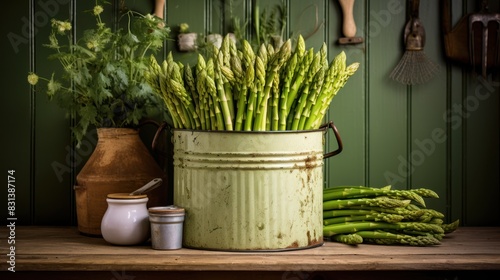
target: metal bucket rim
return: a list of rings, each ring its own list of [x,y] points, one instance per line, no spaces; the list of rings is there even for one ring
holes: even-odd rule
[[[327,128],[322,128],[307,130],[291,130],[269,131],[245,131],[223,130],[212,130],[190,129],[186,129],[176,128],[171,131],[177,132],[181,132],[204,133],[211,133],[234,134],[298,134],[307,133],[322,132],[326,131]]]

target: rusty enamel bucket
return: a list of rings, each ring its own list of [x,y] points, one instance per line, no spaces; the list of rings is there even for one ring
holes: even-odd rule
[[[331,122],[317,130],[297,131],[263,132],[210,131],[177,129],[173,131],[174,163],[174,204],[184,208],[187,214],[184,224],[183,246],[190,248],[235,251],[265,251],[303,249],[323,245],[322,219],[323,165],[325,159],[341,152],[342,144],[336,128]],[[339,148],[332,152],[325,154],[324,147],[327,131],[333,129]]]

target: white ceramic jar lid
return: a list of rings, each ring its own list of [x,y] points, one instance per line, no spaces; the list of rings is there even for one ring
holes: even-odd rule
[[[136,195],[130,195],[127,193],[113,193],[107,195],[107,198],[116,199],[137,199],[146,198],[147,196],[146,194]]]

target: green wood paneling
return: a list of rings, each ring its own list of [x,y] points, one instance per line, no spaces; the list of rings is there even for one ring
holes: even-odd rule
[[[466,131],[464,126],[455,126],[451,120],[454,115],[452,109],[456,105],[461,104],[465,92],[462,81],[464,74],[464,70],[447,63],[446,67],[447,73],[447,114],[446,119],[447,125],[448,139],[447,143],[448,147],[447,161],[448,169],[448,199],[446,204],[449,208],[450,217],[452,220],[461,219],[464,223],[464,218],[462,214],[464,194],[465,187],[463,177],[464,172],[463,141],[463,135],[465,135]],[[452,5],[452,24],[455,25],[464,13],[462,5]]]
[[[410,172],[407,157],[410,147],[408,147],[409,139],[409,108],[408,101],[409,95],[406,87],[393,81],[389,78],[390,73],[399,62],[403,54],[402,43],[402,32],[406,22],[404,1],[368,1],[368,20],[366,33],[368,62],[368,74],[366,78],[367,87],[366,92],[368,105],[367,114],[368,151],[366,155],[368,163],[368,185],[380,187],[391,183],[396,188],[408,188]],[[390,3],[396,3],[393,7]]]
[[[442,118],[447,109],[447,90],[446,72],[444,59],[441,55],[441,47],[440,10],[438,1],[421,1],[420,8],[420,19],[425,29],[426,41],[423,52],[431,62],[440,66],[439,72],[427,84],[413,86],[409,92],[410,122],[409,132],[410,140],[409,145],[410,149],[407,158],[411,158],[410,163],[413,171],[410,177],[409,186],[413,188],[425,187],[430,188],[438,193],[442,201],[447,201],[447,164],[446,160],[447,142],[447,130],[446,121]],[[446,205],[438,200],[428,200],[427,205],[446,214]]]
[[[30,87],[26,82],[26,77],[30,67],[30,28],[29,21],[30,3],[26,1],[21,1],[10,7],[9,12],[4,14],[1,19],[0,32],[3,39],[0,43],[3,52],[2,61],[3,72],[0,78],[3,90],[0,94],[0,113],[3,125],[0,142],[2,150],[0,162],[0,168],[3,180],[2,185],[4,186],[0,192],[3,209],[0,212],[1,224],[6,223],[6,218],[10,217],[7,212],[8,187],[7,182],[7,170],[14,170],[15,180],[15,210],[16,224],[21,225],[31,224],[32,202],[31,192],[32,188],[32,165],[31,144],[32,122],[31,118],[33,108]]]
[[[464,159],[463,166],[465,173],[463,178],[465,186],[463,196],[464,200],[463,217],[465,223],[472,225],[497,224],[500,222],[500,206],[498,202],[500,197],[499,178],[499,114],[500,76],[498,72],[494,75],[490,75],[485,79],[475,74],[468,74],[464,81],[466,91],[463,97],[461,110],[456,110],[463,113],[462,121],[466,132],[463,138],[464,148],[463,155]],[[496,1],[489,1],[491,11],[500,11],[500,3]],[[477,12],[479,6],[468,0],[468,12]]]
[[[500,221],[498,215],[499,211],[498,198],[500,197],[498,165],[499,145],[499,117],[498,113],[499,105],[499,75],[489,77],[493,79],[492,81],[484,80],[480,77],[475,77],[467,80],[468,92],[463,104],[464,112],[466,117],[467,135],[464,140],[466,145],[466,150],[464,155],[466,158],[465,168],[466,172],[465,182],[467,187],[465,195],[465,208],[466,212],[465,221],[471,224],[485,224]]]
[[[287,35],[293,38],[299,33],[306,36],[306,45],[318,51],[323,42],[327,43],[330,61],[341,51],[346,51],[348,63],[361,62],[360,68],[333,100],[325,121],[334,120],[345,146],[341,154],[325,160],[325,186],[360,185],[382,186],[390,184],[399,189],[424,187],[433,189],[440,195],[440,199],[428,201],[428,206],[446,213],[448,221],[460,218],[464,225],[500,225],[499,148],[499,75],[491,76],[485,81],[465,68],[449,62],[444,58],[438,1],[420,0],[420,17],[426,31],[426,42],[424,53],[441,67],[439,75],[423,85],[405,86],[390,79],[389,75],[404,54],[403,29],[407,21],[407,0],[371,1],[355,1],[354,14],[358,35],[364,38],[363,44],[339,45],[338,40],[342,35],[342,15],[338,1],[320,0],[306,1],[284,0],[288,10]],[[64,112],[42,94],[31,95],[25,76],[32,69],[46,77],[54,70],[60,70],[55,63],[47,61],[48,50],[42,46],[46,42],[50,27],[47,15],[57,10],[57,18],[73,18],[75,22],[74,30],[77,34],[94,24],[93,19],[83,12],[92,8],[94,1],[58,0],[34,1],[17,1],[2,20],[1,34],[19,34],[23,40],[15,49],[10,41],[3,40],[5,74],[1,76],[4,87],[1,104],[3,120],[8,120],[1,141],[2,148],[1,173],[11,168],[16,170],[16,192],[17,214],[21,224],[74,224],[73,186],[75,174],[82,168],[97,140],[95,133],[89,133],[81,150],[74,148],[69,129],[71,120],[64,118]],[[166,41],[164,53],[157,56],[161,60],[171,51],[176,60],[195,65],[198,53],[178,53],[175,38],[180,23],[187,22],[191,30],[204,36],[211,33],[225,34],[233,31],[232,20],[236,16],[246,23],[246,38],[253,39],[252,12],[257,0],[166,0],[165,20],[172,29],[173,40]],[[464,13],[474,10],[478,2],[474,0],[452,1],[453,25]],[[126,6],[142,13],[152,11],[154,1],[124,0]],[[105,15],[109,20],[117,15],[121,0],[114,0]],[[270,9],[283,0],[260,1],[260,9]],[[336,148],[333,134],[329,133],[325,149],[330,151]],[[490,0],[490,8],[498,11],[500,3]],[[6,214],[2,210],[0,217],[5,224]],[[24,23],[33,23],[31,28]]]
[[[301,34],[304,37],[307,49],[313,48],[316,53],[322,46],[323,42],[327,42],[325,36],[325,21],[324,19],[327,8],[325,4],[326,0],[315,0],[311,1],[296,1],[290,6],[289,25],[292,37],[296,38],[297,34]]]
[[[70,205],[72,196],[71,175],[71,151],[72,147],[69,127],[70,121],[65,115],[65,111],[61,110],[54,102],[50,102],[44,92],[40,91],[35,94],[34,111],[34,146],[33,201],[33,219],[35,224],[65,224],[71,221]],[[51,31],[51,18],[56,17],[61,20],[70,19],[70,5],[65,1],[33,1],[35,10],[35,22],[38,21],[37,32],[35,39],[35,67],[34,71],[44,77],[50,77],[53,71],[62,72],[58,63],[47,58],[54,51],[42,46],[48,43],[48,37]]]
[[[367,71],[366,48],[367,44],[365,35],[366,31],[365,5],[363,1],[355,1],[354,16],[357,27],[357,32],[356,36],[365,37],[364,43],[352,45],[338,45],[338,38],[343,37],[342,30],[342,15],[338,1],[327,1],[328,11],[324,24],[328,24],[324,31],[329,48],[329,57],[330,61],[343,50],[347,55],[347,64],[359,62],[360,66],[356,73],[351,77],[345,86],[332,101],[326,120],[333,121],[338,129],[344,145],[343,152],[336,156],[326,160],[327,171],[325,176],[329,186],[350,185],[367,185],[366,168],[366,115],[367,98],[365,80]],[[336,142],[330,133],[326,149],[333,151],[336,147]]]
[[[211,11],[210,16],[207,22],[208,24],[204,30],[209,31],[205,34],[214,34],[218,33],[224,35],[227,33],[228,25],[230,20],[227,16],[226,12],[228,8],[225,4],[225,1],[221,0],[207,0],[207,6]]]

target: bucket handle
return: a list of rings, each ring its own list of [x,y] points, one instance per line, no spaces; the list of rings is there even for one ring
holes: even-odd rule
[[[160,151],[160,149],[158,146],[159,139],[161,134],[165,129],[168,125],[166,122],[160,123],[152,119],[147,119],[142,121],[139,125],[139,127],[141,127],[145,125],[150,124],[156,127],[156,131],[154,136],[153,137],[152,141],[151,146],[152,151],[158,155],[162,156],[166,156],[166,154],[164,151]]]
[[[343,148],[342,140],[341,139],[338,130],[334,124],[333,121],[329,121],[329,122],[320,126],[320,129],[324,129],[326,133],[329,127],[330,128],[332,129],[336,139],[338,146],[337,150],[324,154],[323,158],[325,159],[336,155],[342,152]]]
[[[321,125],[320,128],[325,130],[325,133],[328,129],[328,128],[332,129],[336,139],[338,147],[336,150],[326,153],[323,157],[324,159],[337,155],[342,152],[343,148],[343,144],[340,136],[338,130],[334,124],[333,121],[329,121],[329,122]],[[148,123],[153,124],[157,126],[157,130],[154,136],[152,143],[152,148],[154,152],[157,148],[157,145],[159,136],[162,132],[164,130],[168,127],[168,123],[165,122],[161,124],[161,125],[156,122],[152,120],[147,120],[149,121],[143,122],[143,124]]]
[[[153,150],[157,149],[158,142],[161,134],[168,126],[168,123],[164,122],[160,125],[158,125],[158,127],[153,139],[152,144],[152,146]]]

